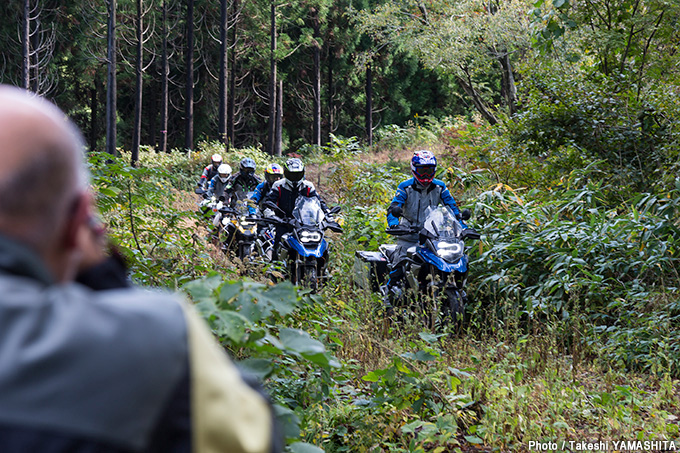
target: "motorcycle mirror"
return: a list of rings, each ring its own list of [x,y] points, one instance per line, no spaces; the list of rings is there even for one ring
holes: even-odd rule
[[[466,208],[461,213],[461,219],[465,221],[467,221],[471,216],[471,212],[470,210]]]
[[[329,211],[330,214],[335,214],[341,211],[341,206],[337,205],[335,206],[333,206]]]
[[[462,238],[464,239],[479,240],[481,237],[480,233],[472,229],[469,229],[469,228],[462,231]]]
[[[195,190],[195,194],[197,194],[201,195],[205,193],[204,189],[200,187],[196,187]]]
[[[327,225],[327,228],[334,232],[342,233],[343,232],[343,228],[336,222],[327,222],[326,227]]]
[[[264,203],[264,207],[272,210],[275,212],[284,214],[285,217],[285,212],[274,203],[270,201]]]
[[[398,205],[394,205],[389,208],[388,211],[390,213],[395,217],[398,218],[402,216],[403,212],[403,211],[402,207]]]

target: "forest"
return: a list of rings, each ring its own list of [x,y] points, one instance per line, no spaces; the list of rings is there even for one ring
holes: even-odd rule
[[[628,442],[622,450],[657,451],[680,449],[680,3],[675,0],[303,0],[295,2],[175,0],[9,0],[0,19],[0,82],[24,87],[55,102],[80,126],[88,145],[88,158],[99,209],[113,240],[125,255],[133,282],[186,293],[236,362],[262,380],[273,400],[290,452],[410,452],[547,451],[598,450],[596,442]],[[215,152],[235,169],[244,157],[255,159],[258,175],[268,164],[299,156],[306,165],[306,176],[329,205],[340,205],[343,233],[330,233],[329,277],[316,292],[275,277],[282,269],[263,260],[241,261],[211,244],[206,220],[199,215],[195,183]],[[468,300],[461,323],[430,325],[419,316],[393,317],[386,313],[381,293],[356,285],[356,251],[374,251],[395,240],[386,233],[386,211],[399,183],[411,176],[410,157],[419,149],[430,149],[438,158],[437,178],[445,182],[460,207],[472,211],[467,223],[482,235],[469,249]]]

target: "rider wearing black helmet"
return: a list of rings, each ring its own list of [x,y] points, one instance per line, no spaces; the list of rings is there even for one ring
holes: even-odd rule
[[[245,199],[248,193],[254,191],[256,187],[260,184],[261,179],[255,175],[256,163],[252,158],[243,158],[240,163],[240,168],[238,172],[233,175],[228,182],[225,191],[227,197],[231,206],[235,205],[237,201]]]
[[[320,203],[323,210],[328,217],[328,210],[326,204],[319,196],[315,189],[313,183],[304,179],[305,173],[305,167],[301,160],[297,158],[291,158],[283,165],[283,172],[284,178],[275,182],[265,197],[263,204],[270,202],[276,204],[287,216],[291,218],[298,196],[315,197],[319,198]],[[288,230],[284,227],[277,226],[274,244],[274,254],[273,259],[276,259],[279,244],[281,236]],[[271,210],[265,209],[264,216],[271,216],[275,214]]]

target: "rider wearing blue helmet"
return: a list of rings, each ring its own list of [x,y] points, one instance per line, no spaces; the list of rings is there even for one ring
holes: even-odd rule
[[[454,199],[443,181],[435,178],[437,166],[437,160],[432,152],[425,150],[414,151],[411,161],[411,169],[413,177],[399,184],[395,195],[388,209],[387,222],[390,228],[400,226],[422,228],[426,217],[426,209],[441,204],[448,206],[464,227],[466,227],[461,218],[461,213]],[[406,250],[418,244],[418,233],[398,237],[396,242],[398,247],[393,259],[394,266],[387,284],[388,298],[398,281],[403,277],[403,266],[400,264],[406,256]]]

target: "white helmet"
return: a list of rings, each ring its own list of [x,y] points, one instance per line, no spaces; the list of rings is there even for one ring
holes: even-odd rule
[[[218,168],[218,175],[222,183],[226,183],[228,179],[232,172],[232,168],[227,164],[221,164]]]
[[[222,156],[218,154],[213,154],[211,157],[212,164],[215,166],[217,166],[221,164],[222,162]]]

